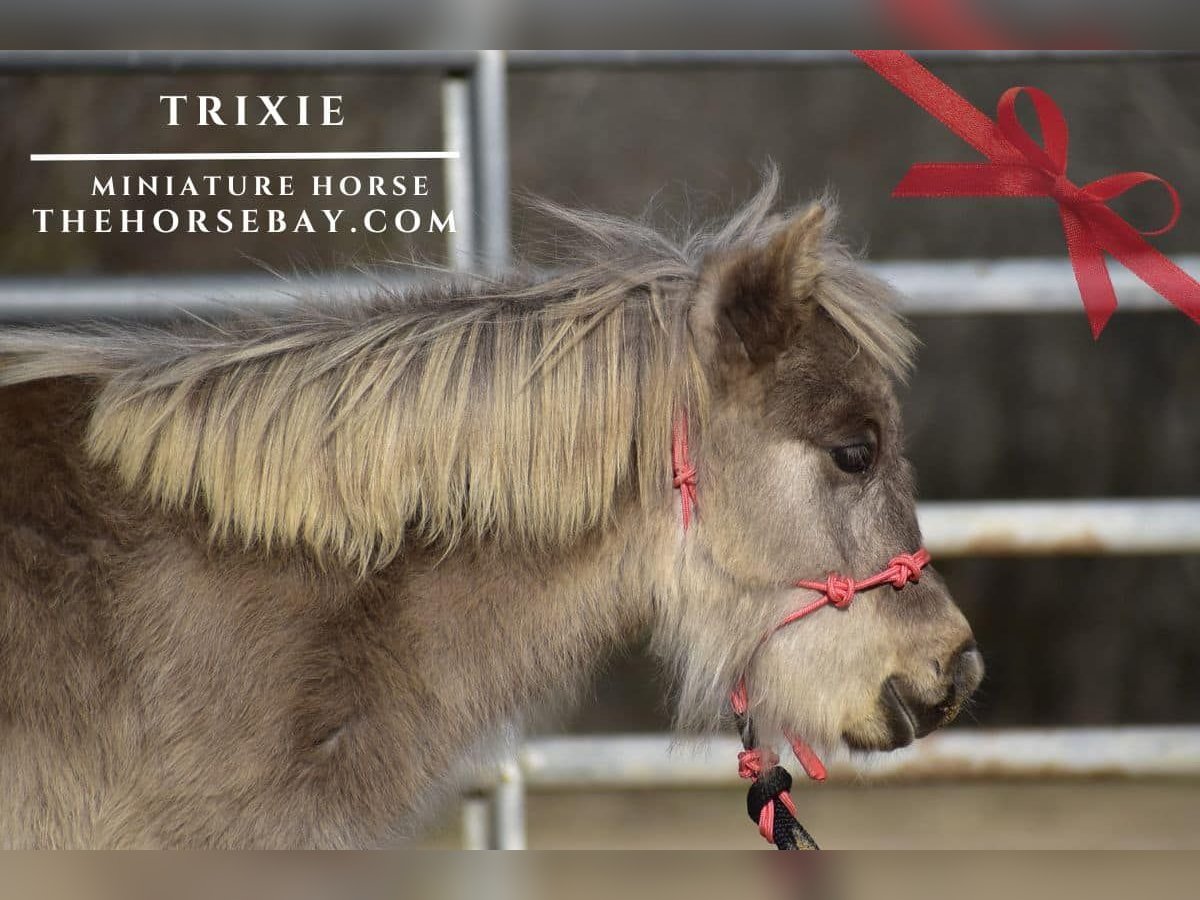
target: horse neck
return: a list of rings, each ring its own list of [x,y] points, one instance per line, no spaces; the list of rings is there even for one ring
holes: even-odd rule
[[[615,525],[589,537],[567,552],[525,554],[500,547],[465,548],[428,563],[396,563],[388,569],[400,578],[404,614],[415,637],[411,648],[438,711],[429,725],[441,734],[440,740],[459,746],[476,744],[488,726],[521,718],[532,709],[569,701],[610,647],[637,634],[651,620],[651,596],[656,562],[653,551],[666,529],[632,508]]]

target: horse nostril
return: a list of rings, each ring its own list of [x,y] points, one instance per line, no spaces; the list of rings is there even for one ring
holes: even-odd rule
[[[948,670],[955,692],[959,698],[964,699],[974,692],[982,681],[984,673],[984,663],[981,655],[974,640],[970,640],[960,647],[951,661]]]

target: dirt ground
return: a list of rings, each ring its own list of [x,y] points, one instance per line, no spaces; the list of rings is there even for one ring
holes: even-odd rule
[[[795,795],[801,819],[824,848],[835,849],[1077,850],[1084,849],[1200,849],[1200,780],[1008,782],[860,786],[831,784],[803,788]],[[710,789],[706,791],[622,791],[602,793],[530,793],[526,812],[530,849],[759,849],[767,847],[745,814],[743,792]],[[453,815],[427,846],[458,847],[458,822]]]

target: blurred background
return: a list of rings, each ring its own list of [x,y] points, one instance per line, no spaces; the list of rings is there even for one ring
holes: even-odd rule
[[[718,215],[755,190],[765,160],[780,164],[788,200],[802,200],[831,188],[840,199],[842,235],[876,262],[1066,258],[1061,225],[1049,200],[891,200],[890,190],[913,161],[972,160],[971,150],[865,67],[845,61],[811,66],[562,66],[514,69],[506,78],[511,187],[565,204],[638,216],[653,199],[653,218],[667,226]],[[329,272],[390,259],[448,260],[442,239],[337,235],[37,234],[30,213],[34,207],[91,208],[90,177],[107,168],[30,163],[31,152],[246,151],[435,149],[445,144],[438,72],[37,73],[28,66],[0,68],[0,163],[7,175],[0,197],[0,275],[39,283],[97,277]],[[1159,311],[1121,310],[1094,343],[1081,308],[1046,314],[920,314],[913,324],[925,347],[905,396],[908,445],[923,500],[1195,497],[1200,493],[1200,329],[1162,301]],[[974,628],[989,669],[976,703],[955,729],[1200,724],[1200,557],[1095,555],[1085,547],[1058,556],[949,559],[938,564]],[[1100,779],[900,784],[839,783],[800,791],[801,819],[828,846],[1200,846],[1200,784],[1186,778],[1129,781],[1116,772]],[[1186,202],[1200,197],[1200,58],[1177,55],[1083,60],[947,58],[936,72],[987,112],[1012,84],[1037,85],[1053,94],[1070,121],[1074,181],[1133,168],[1170,179]],[[527,809],[532,846],[760,846],[735,785],[730,790],[534,793]],[[658,733],[670,730],[669,687],[640,645],[613,657],[580,708],[566,719],[536,725],[545,733]],[[346,124],[339,128],[164,128],[160,94],[342,94]],[[439,161],[404,163],[118,163],[111,174],[344,174],[429,173],[434,209],[449,205]],[[511,228],[516,256],[543,255],[552,231],[517,203]],[[1158,227],[1167,203],[1150,187],[1117,202],[1116,208],[1138,227]],[[1186,206],[1182,225],[1155,245],[1178,256],[1200,252],[1200,224]],[[303,196],[253,203],[288,210],[319,205]],[[452,812],[434,844],[456,844],[460,822]],[[350,219],[378,200],[338,199]],[[229,206],[228,200],[199,198],[186,206]]]

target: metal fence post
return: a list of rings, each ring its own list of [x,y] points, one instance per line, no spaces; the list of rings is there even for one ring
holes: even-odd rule
[[[472,74],[470,94],[473,130],[471,138],[474,196],[478,211],[476,245],[479,262],[489,269],[500,270],[507,268],[511,260],[511,213],[507,108],[507,58],[503,50],[485,50],[480,52]],[[491,804],[491,837],[494,849],[509,850],[525,849],[526,844],[524,777],[516,753],[520,745],[520,735],[514,732],[507,741],[515,754],[499,766]]]
[[[470,74],[462,72],[448,72],[442,81],[441,104],[444,149],[457,152],[459,157],[446,160],[444,168],[446,205],[454,214],[455,230],[447,235],[447,264],[455,270],[466,271],[475,268],[478,252],[476,233],[478,229],[477,187],[475,183],[475,125],[472,114]]]
[[[492,848],[496,843],[492,834],[492,805],[488,794],[482,791],[471,791],[463,796],[461,815],[461,833],[463,850],[484,850]]]
[[[474,130],[474,181],[481,233],[478,240],[478,249],[482,262],[489,268],[501,270],[509,266],[511,250],[509,147],[509,137],[507,117],[507,59],[504,51],[486,50],[480,52],[472,77],[472,99]]]
[[[513,757],[499,765],[492,801],[492,833],[494,849],[507,850],[522,850],[526,848],[525,795],[524,776],[518,759]]]

